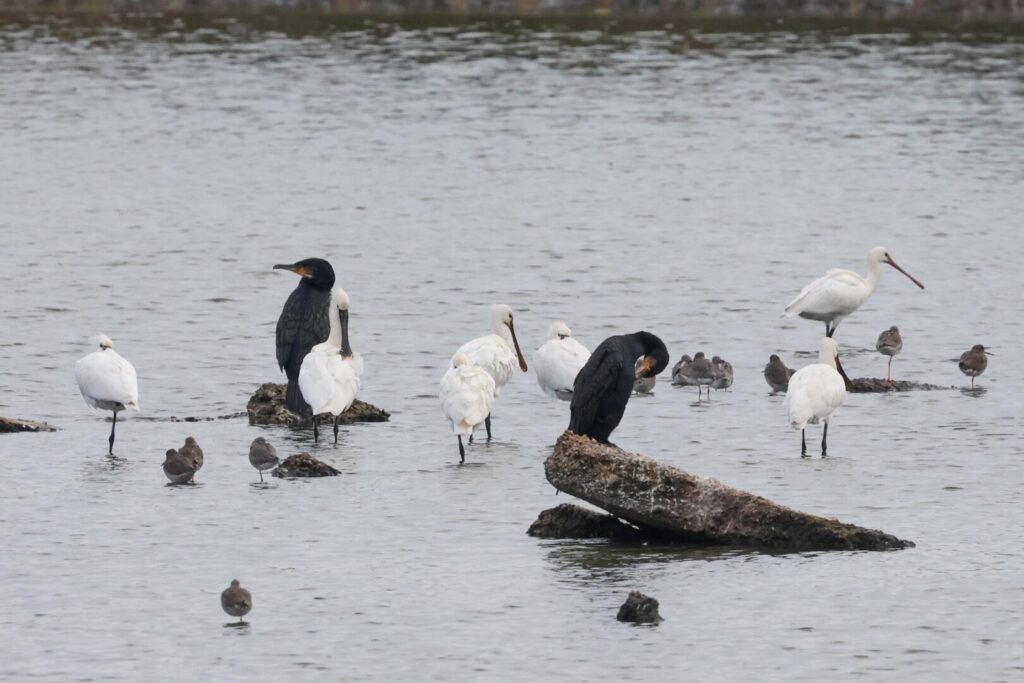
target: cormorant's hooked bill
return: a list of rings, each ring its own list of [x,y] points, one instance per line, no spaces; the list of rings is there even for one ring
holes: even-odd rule
[[[329,290],[335,285],[335,273],[330,263],[323,259],[315,258],[309,258],[290,264],[275,264],[272,269],[288,270],[295,273],[302,277],[304,282],[308,280],[311,285],[322,290]]]
[[[575,433],[605,443],[622,418],[636,379],[654,377],[668,366],[669,354],[663,342],[657,336],[645,331],[610,337],[599,345],[576,377],[570,409],[571,415],[569,429]],[[638,371],[635,364],[640,357],[645,357]]]

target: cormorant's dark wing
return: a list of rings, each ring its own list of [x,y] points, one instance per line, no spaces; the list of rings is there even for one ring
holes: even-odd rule
[[[328,308],[331,296],[329,291],[318,290],[312,287],[300,285],[290,295],[283,308],[277,324],[276,333],[276,356],[280,368],[285,371],[289,379],[296,380],[302,361],[311,348],[327,339],[330,331]]]
[[[624,350],[614,337],[601,343],[578,374],[574,384],[573,396],[570,406],[571,419],[569,429],[578,434],[589,436],[592,426],[603,417],[602,413],[608,409],[609,403],[617,404],[617,395],[626,363]],[[628,384],[631,391],[632,380]],[[633,375],[630,368],[628,375]]]

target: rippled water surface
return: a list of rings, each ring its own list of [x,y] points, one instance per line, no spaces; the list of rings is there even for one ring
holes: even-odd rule
[[[54,434],[0,436],[5,491],[0,500],[0,677],[9,680],[524,680],[830,679],[1019,680],[1024,670],[1021,400],[1021,217],[1024,213],[1024,43],[943,36],[585,31],[366,27],[307,35],[251,30],[231,22],[198,28],[179,24],[80,29],[68,25],[11,23],[0,29],[0,413],[47,420],[62,428]],[[496,442],[474,446],[462,468],[435,394],[451,351],[486,330],[486,304],[509,303],[528,357],[553,319],[564,318],[590,348],[610,334],[648,328],[664,338],[673,357],[701,350],[732,360],[737,384],[706,403],[662,381],[652,398],[631,401],[616,443],[811,512],[890,531],[919,545],[902,552],[768,554],[729,549],[640,548],[529,539],[524,531],[540,510],[568,500],[545,482],[542,461],[568,420],[567,405],[543,398],[531,372],[505,387],[495,411]],[[272,330],[295,278],[270,266],[312,255],[330,258],[352,298],[352,338],[367,362],[362,397],[394,412],[390,423],[347,427],[338,445],[313,446],[308,433],[250,427],[244,417],[185,425],[166,418],[237,413],[260,382],[278,379]],[[906,339],[895,377],[958,387],[942,391],[850,396],[832,424],[829,459],[799,459],[799,439],[759,374],[770,352],[799,367],[817,346],[821,325],[777,317],[801,286],[830,267],[857,267],[878,243],[928,286],[923,292],[888,268],[879,291],[837,333],[851,376],[884,376],[886,361],[872,350],[879,330],[898,323]],[[114,460],[105,455],[108,422],[81,401],[71,373],[89,335],[103,331],[138,369],[142,414],[120,427]],[[255,483],[246,448],[261,433],[286,454],[308,449],[343,472],[338,479]],[[158,464],[189,433],[204,445],[207,461],[195,487],[168,487]],[[616,623],[614,612],[631,588],[657,596],[666,621],[652,629]],[[225,628],[217,597],[233,576],[253,590],[249,628]],[[950,360],[980,341],[996,353],[974,393]]]

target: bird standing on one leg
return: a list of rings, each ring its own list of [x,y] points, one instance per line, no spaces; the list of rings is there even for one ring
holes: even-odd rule
[[[252,597],[249,591],[241,587],[238,579],[233,579],[229,587],[222,592],[221,597],[221,604],[222,608],[228,615],[239,618],[239,625],[246,623],[241,619],[250,612],[252,607]]]
[[[570,409],[571,416],[569,430],[607,444],[610,435],[620,422],[638,376],[635,367],[637,358],[644,357],[639,376],[643,378],[656,376],[668,365],[669,355],[664,344],[657,336],[645,331],[610,337],[599,345],[576,377]]]
[[[988,360],[987,356],[994,355],[987,351],[983,345],[977,344],[961,355],[958,365],[961,372],[971,378],[971,389],[974,389],[974,378],[984,373],[987,367]]]
[[[457,436],[461,463],[465,462],[465,447],[462,440],[462,436],[471,437],[474,430],[487,419],[493,406],[495,391],[495,382],[489,373],[481,367],[471,364],[467,356],[458,352],[452,360],[452,365],[441,379],[439,395],[443,411],[451,425],[453,433]]]
[[[903,345],[901,334],[897,326],[893,326],[879,334],[876,344],[876,350],[880,353],[889,357],[887,372],[887,381],[892,383],[891,372],[891,366],[893,357],[901,352]]]
[[[75,378],[84,400],[90,407],[113,412],[112,428],[108,440],[108,454],[112,455],[118,412],[126,410],[138,411],[138,388],[136,372],[133,365],[114,351],[112,341],[105,335],[99,335],[91,341],[99,347],[75,363]]]

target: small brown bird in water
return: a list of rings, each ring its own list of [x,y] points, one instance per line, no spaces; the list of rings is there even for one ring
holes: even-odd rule
[[[876,343],[876,350],[880,353],[889,357],[887,376],[887,381],[892,383],[891,374],[891,368],[892,358],[901,352],[903,344],[901,335],[898,327],[894,326],[882,332],[879,336]]]
[[[228,615],[239,618],[239,624],[244,624],[242,617],[249,613],[252,607],[252,597],[249,591],[241,587],[238,579],[233,579],[229,587],[222,592],[221,597],[221,604],[223,609]]]
[[[204,460],[203,452],[193,437],[190,436],[185,439],[185,445],[178,450],[179,454],[191,461],[196,471],[202,468]]]
[[[987,356],[994,355],[986,351],[983,345],[975,344],[970,350],[963,353],[959,360],[959,369],[963,373],[971,378],[971,388],[974,389],[974,378],[983,374],[987,367]]]
[[[734,378],[734,373],[733,366],[729,362],[722,359],[718,356],[712,357],[712,365],[714,373],[714,378],[710,386],[716,389],[727,389],[732,386]]]
[[[633,390],[638,394],[651,394],[656,384],[656,377],[641,377],[646,370],[644,364],[645,356],[641,356],[637,361],[635,365],[635,373],[636,379],[634,383]]]
[[[182,484],[187,483],[193,479],[196,469],[193,464],[192,460],[180,454],[180,452],[170,448],[165,455],[165,460],[162,466],[164,472],[171,484]]]
[[[252,442],[249,453],[249,460],[252,466],[258,470],[261,482],[263,482],[262,471],[273,468],[279,463],[276,448],[262,437],[258,437]]]
[[[700,399],[701,391],[703,386],[709,386],[708,393],[710,397],[710,386],[714,378],[714,368],[710,360],[708,360],[703,352],[699,352],[694,355],[692,363],[690,367],[690,379],[692,383],[697,385]]]
[[[771,388],[773,393],[787,391],[790,379],[797,370],[787,368],[777,354],[772,354],[768,363],[765,367],[763,373],[766,381]]]

